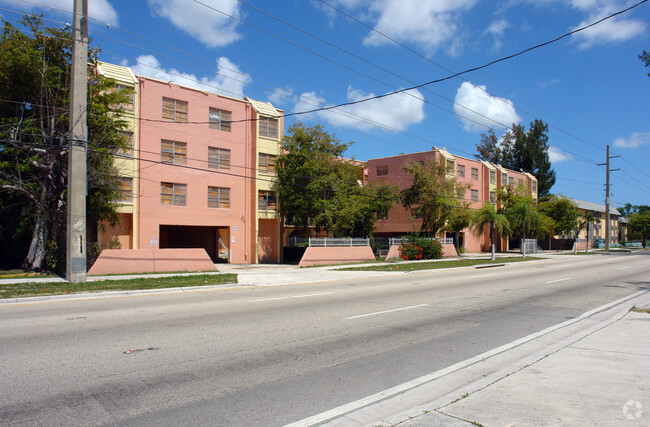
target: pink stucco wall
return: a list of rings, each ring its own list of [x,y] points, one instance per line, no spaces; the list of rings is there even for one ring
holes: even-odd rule
[[[134,250],[104,250],[88,272],[88,275],[122,274],[183,271],[213,271],[217,269],[204,249],[136,249]]]
[[[412,177],[402,169],[413,162],[437,160],[442,161],[443,157],[438,149],[430,151],[369,160],[366,165],[367,182],[386,182],[398,186],[400,190],[409,187],[412,183]],[[490,201],[489,168],[478,160],[455,156],[455,167],[454,174],[457,181],[468,186],[465,195],[465,201],[469,203],[470,208],[475,210],[480,208],[485,203]],[[387,219],[375,221],[375,232],[378,236],[393,237],[404,235],[420,229],[422,221],[411,216],[411,212],[397,203],[390,211]],[[463,233],[464,247],[467,252],[474,252],[489,251],[490,245],[489,230],[480,231],[465,229]],[[507,170],[508,177],[514,177],[514,187],[518,185],[520,179],[524,187],[530,194],[531,188],[531,180],[525,173]],[[377,176],[377,169],[384,166],[388,166],[388,176]],[[458,165],[465,166],[465,177],[460,176]],[[508,185],[500,183],[501,171],[497,171],[497,186]],[[478,169],[477,179],[472,178],[472,168]],[[472,190],[476,190],[478,200],[472,201]],[[507,250],[507,240],[503,239],[501,246],[503,250]]]
[[[315,265],[325,265],[349,263],[358,263],[376,259],[372,250],[369,246],[362,246],[358,247],[308,247],[305,252],[299,264],[300,267]]]
[[[251,143],[250,129],[246,121],[251,115],[251,106],[245,102],[183,87],[168,83],[140,77],[140,86],[140,178],[137,193],[140,202],[139,207],[138,248],[156,248],[161,242],[159,225],[227,227],[230,239],[225,244],[230,247],[232,263],[243,263],[252,262],[256,221],[250,220],[257,197],[250,185],[254,180],[245,177],[254,177],[254,148]],[[182,166],[161,164],[161,143],[162,139],[187,143],[186,164]],[[162,100],[163,96],[188,102],[187,123],[176,123],[162,120]],[[186,206],[169,206],[161,204],[161,182],[187,184]],[[230,170],[207,169],[208,147],[230,149]],[[230,208],[220,209],[207,207],[207,196],[208,186],[230,188]],[[208,112],[210,107],[231,111],[231,131],[211,129],[208,124]]]

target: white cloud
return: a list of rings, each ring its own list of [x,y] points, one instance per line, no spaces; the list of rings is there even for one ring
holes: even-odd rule
[[[243,98],[243,91],[246,84],[250,83],[251,79],[249,75],[241,72],[238,67],[225,57],[221,57],[217,59],[216,75],[208,77],[203,77],[199,78],[193,74],[184,73],[172,68],[166,70],[161,68],[161,64],[155,56],[151,55],[144,55],[137,58],[137,64],[131,67],[135,74],[149,77],[165,81],[170,81],[177,84],[197,89],[214,93],[220,92],[232,97],[236,97]]]
[[[336,126],[351,127],[363,130],[386,127],[402,131],[411,125],[424,121],[424,102],[422,94],[415,89],[400,93],[330,110],[320,111],[313,113],[318,117]],[[313,92],[301,94],[295,107],[294,112],[308,111],[320,107],[327,106],[325,99],[317,95]],[[376,96],[371,93],[366,94],[349,86],[347,95],[348,101],[352,102]]]
[[[562,82],[560,79],[550,79],[550,80],[543,82],[539,83],[538,86],[541,89],[545,89],[558,84]]]
[[[463,37],[459,21],[460,14],[474,5],[478,0],[382,0],[373,2],[370,7],[370,14],[378,16],[375,29],[401,42],[415,43],[425,49],[431,51],[441,47],[446,47],[453,53],[459,49],[458,39]],[[378,46],[391,43],[390,41],[375,32],[370,32],[364,40],[364,44],[370,46]]]
[[[203,43],[209,47],[224,46],[234,42],[242,37],[236,31],[237,22],[226,16],[220,12],[239,18],[241,13],[239,3],[235,0],[203,0],[203,3],[217,10],[211,9],[198,3],[186,0],[148,0],[149,7],[154,14],[166,18],[176,27]]]
[[[38,6],[16,0],[1,0],[0,4],[10,5],[11,7],[30,12],[34,10],[41,9],[41,6],[49,9],[52,8],[57,9],[63,12],[73,12],[73,2],[70,0],[43,0],[38,2]],[[108,23],[114,25],[118,25],[118,15],[115,9],[108,0],[94,0],[89,2],[88,6],[89,10],[89,16],[99,21]],[[68,14],[68,19],[72,25],[72,16]]]
[[[510,28],[510,24],[504,19],[500,19],[492,22],[488,28],[487,27],[486,33],[492,36],[494,40],[493,49],[495,51],[500,51],[502,44],[502,38],[504,34],[506,29]]]
[[[569,160],[573,160],[573,157],[559,148],[553,146],[549,146],[548,152],[549,156],[549,159],[551,163],[556,163]]]
[[[636,148],[642,145],[650,144],[650,132],[645,133],[635,132],[628,138],[616,138],[613,142],[614,146],[622,148]]]
[[[277,105],[281,105],[285,104],[290,101],[296,101],[293,89],[288,86],[284,88],[277,88],[268,94],[268,99],[272,104]]]
[[[464,124],[464,129],[471,132],[483,131],[487,128],[501,128],[521,121],[521,117],[517,114],[513,103],[509,100],[493,96],[486,92],[486,86],[476,86],[468,82],[463,82],[458,90],[455,99],[454,110],[457,115],[459,115]]]
[[[623,42],[634,38],[644,33],[646,29],[646,25],[642,21],[633,19],[612,18],[602,22],[595,26],[577,33],[573,37],[579,44],[582,49],[587,49],[597,44],[614,43]],[[611,13],[604,11],[597,15],[592,14],[585,20],[570,30],[585,26],[598,20]]]

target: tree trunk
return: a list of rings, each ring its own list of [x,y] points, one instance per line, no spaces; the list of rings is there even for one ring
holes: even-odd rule
[[[46,244],[49,232],[48,225],[47,216],[45,212],[39,211],[37,214],[35,226],[33,232],[33,236],[28,253],[23,263],[23,269],[30,271],[39,271],[43,269],[43,263],[45,258]]]
[[[495,227],[493,226],[492,225],[490,229],[491,247],[491,260],[495,261]]]

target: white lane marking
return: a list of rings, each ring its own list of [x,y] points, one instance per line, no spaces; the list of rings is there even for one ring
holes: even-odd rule
[[[359,318],[367,317],[377,315],[389,313],[406,310],[428,306],[428,304],[422,304],[414,306],[406,307],[395,309],[382,311],[353,316],[348,317],[344,318],[347,320],[351,320]]]
[[[619,267],[618,269],[620,270],[625,269],[632,268],[632,266],[625,266],[623,267]]]
[[[283,297],[270,298],[255,300],[249,301],[250,303],[257,302],[275,301],[280,300],[290,299],[301,298],[312,297],[316,296],[329,295],[333,294],[333,292],[329,292],[327,293],[308,294],[304,295],[298,295]]]
[[[555,282],[560,282],[568,280],[572,280],[571,279],[569,276],[568,278],[564,278],[550,281],[546,282],[546,284],[557,283]]]
[[[484,274],[480,275],[468,276],[468,278],[481,278],[490,276],[494,276],[498,274],[496,273],[492,273],[488,274]]]
[[[398,395],[414,389],[419,386],[429,383],[445,376],[450,375],[477,364],[495,356],[551,333],[555,331],[569,326],[630,300],[644,295],[648,291],[640,291],[633,294],[589,311],[579,316],[562,323],[558,324],[483,353],[448,367],[385,390],[380,392],[340,406],[284,426],[285,427],[305,427],[319,425],[329,421],[339,422],[338,418],[382,401],[386,402]],[[628,308],[624,308],[626,313]]]

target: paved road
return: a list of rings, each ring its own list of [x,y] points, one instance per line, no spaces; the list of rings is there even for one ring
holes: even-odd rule
[[[0,306],[0,424],[143,425],[213,424],[222,425],[281,425],[298,420],[416,378],[583,313],[592,308],[648,287],[648,256],[594,256],[508,265],[502,268],[423,272],[362,279],[278,286],[45,303]]]

